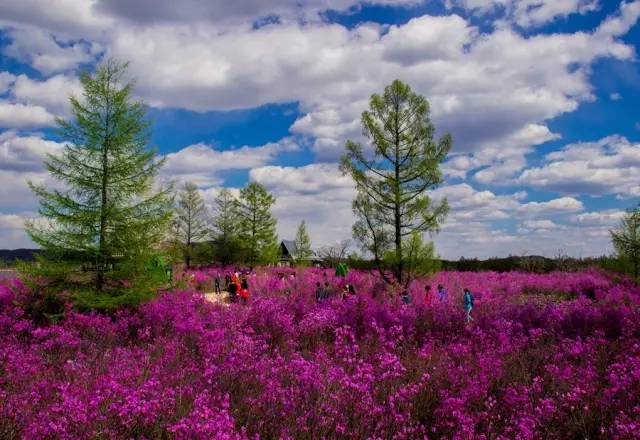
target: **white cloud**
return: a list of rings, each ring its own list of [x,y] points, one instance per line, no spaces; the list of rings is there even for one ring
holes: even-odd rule
[[[82,87],[80,82],[77,77],[70,76],[59,74],[42,81],[35,81],[23,74],[16,77],[13,87],[12,94],[16,100],[27,105],[35,105],[43,107],[52,113],[59,115],[68,116],[70,111],[69,97],[73,95],[78,98],[82,98]]]
[[[31,29],[42,29],[50,31],[67,38],[91,37],[99,35],[101,31],[113,24],[113,20],[97,12],[96,5],[99,0],[22,0],[18,1],[0,1],[0,25],[7,27],[27,27]]]
[[[625,212],[620,210],[606,210],[602,211],[589,212],[576,215],[571,218],[572,222],[580,226],[596,226],[613,227],[618,225],[625,215]]]
[[[33,215],[29,213],[13,214],[4,213],[0,212],[0,237],[2,237],[2,249],[33,248],[34,244],[29,238],[23,228],[25,220]]]
[[[539,167],[530,168],[524,171],[518,179],[518,183],[567,194],[587,194],[599,196],[609,194],[613,194],[625,197],[640,195],[640,184],[637,178],[640,171],[640,144],[631,143],[627,139],[617,136],[611,136],[596,142],[571,144],[561,150],[550,153],[546,156],[546,163]]]
[[[45,159],[47,153],[58,153],[63,145],[53,141],[46,140],[38,136],[19,136],[13,131],[7,131],[0,134],[0,170],[27,171],[40,171],[44,170],[43,160]]]
[[[527,215],[531,214],[534,215],[541,215],[559,213],[566,213],[582,211],[584,208],[582,202],[572,197],[562,197],[560,198],[554,199],[544,202],[529,202],[520,206],[517,210],[519,213]]]
[[[4,55],[30,65],[35,69],[47,75],[72,69],[83,63],[88,63],[93,61],[98,51],[98,47],[85,41],[72,41],[58,42],[52,34],[39,29],[28,29],[21,28],[8,30],[7,35],[12,41],[1,50]]]
[[[320,20],[319,14],[328,10],[345,11],[363,4],[402,6],[419,4],[422,0],[272,0],[268,1],[258,0],[244,0],[240,2],[230,2],[223,0],[210,0],[205,2],[197,0],[188,0],[177,3],[170,0],[139,0],[135,2],[131,2],[124,0],[104,0],[99,3],[98,10],[103,13],[139,23],[207,22],[216,24],[239,25],[249,23],[260,18],[277,17],[280,21],[303,20]]]
[[[454,5],[462,7],[477,15],[494,14],[499,13],[507,20],[515,23],[522,27],[528,27],[539,26],[557,19],[566,17],[572,14],[585,14],[599,9],[599,0],[446,0],[446,4],[450,7]]]
[[[0,95],[6,93],[14,82],[16,77],[12,74],[9,72],[0,72]]]
[[[40,106],[33,106],[17,103],[12,103],[0,100],[0,128],[25,128],[50,126],[54,124],[54,117],[44,108]]]
[[[610,99],[613,101],[618,101],[622,99],[622,97],[620,93],[615,92],[610,94]]]
[[[254,169],[250,174],[251,179],[264,185],[277,198],[273,211],[278,221],[278,233],[281,238],[293,239],[298,222],[305,220],[314,245],[324,244],[351,237],[351,229],[354,219],[351,209],[351,203],[355,196],[355,186],[350,177],[341,175],[337,163],[331,164],[314,164],[301,167],[283,167],[271,166]]]
[[[509,218],[511,212],[519,207],[522,199],[526,197],[526,193],[522,192],[506,195],[497,195],[488,190],[478,191],[468,184],[464,183],[463,184],[443,186],[434,190],[431,194],[434,201],[439,201],[446,197],[451,209],[449,216],[452,220],[462,221],[496,220]]]
[[[206,187],[220,184],[223,180],[219,173],[224,171],[235,170],[247,170],[262,166],[272,161],[282,152],[293,151],[299,148],[294,139],[286,138],[278,142],[256,147],[244,146],[239,148],[224,150],[220,150],[202,143],[191,145],[166,156],[167,162],[161,173],[167,177],[181,181],[190,181],[200,186]]]

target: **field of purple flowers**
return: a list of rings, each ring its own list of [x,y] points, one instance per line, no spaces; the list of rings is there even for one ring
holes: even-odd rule
[[[547,274],[442,272],[427,282],[446,285],[449,294],[445,301],[425,301],[423,290],[426,280],[413,284],[411,304],[403,304],[396,295],[390,295],[374,274],[352,271],[344,282],[313,268],[298,272],[298,277],[280,279],[276,271],[262,271],[249,278],[251,296],[248,304],[213,304],[199,292],[211,291],[214,269],[191,274],[189,288],[163,294],[135,310],[117,312],[114,316],[75,313],[69,309],[64,320],[54,325],[39,325],[28,319],[20,303],[27,291],[17,280],[6,280],[0,287],[0,438],[57,439],[95,438],[259,439],[412,439],[416,438],[495,439],[640,438],[640,290],[628,282],[611,280],[606,274],[595,272]],[[315,300],[315,284],[327,280],[334,286],[351,282],[358,293],[343,300],[340,295],[319,303]],[[465,286],[475,294],[474,323],[465,325],[461,294]]]

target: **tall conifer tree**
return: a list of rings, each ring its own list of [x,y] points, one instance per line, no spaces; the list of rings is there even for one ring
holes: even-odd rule
[[[215,259],[224,264],[230,264],[239,260],[241,252],[239,235],[241,234],[240,223],[240,219],[238,215],[238,203],[230,190],[225,188],[219,192],[214,201],[213,234]]]
[[[311,246],[311,240],[306,228],[306,224],[305,220],[302,220],[299,225],[297,229],[295,240],[295,251],[294,260],[299,264],[305,264],[308,260],[313,254]]]
[[[206,207],[201,197],[195,184],[187,182],[178,196],[178,206],[176,212],[176,219],[178,223],[178,237],[183,246],[183,252],[186,266],[190,267],[193,251],[194,244],[204,240],[209,237],[210,233],[208,215]]]
[[[237,211],[240,222],[242,246],[246,254],[245,259],[249,264],[264,263],[274,263],[278,256],[278,248],[276,230],[276,221],[271,212],[271,208],[276,199],[260,184],[256,182],[251,182],[240,191],[240,198],[237,205]]]
[[[353,207],[358,220],[354,228],[354,234],[374,255],[375,259],[385,261],[392,269],[395,280],[399,283],[408,283],[410,276],[406,269],[429,266],[410,260],[419,255],[424,258],[431,247],[418,243],[423,233],[436,231],[448,210],[446,200],[434,206],[427,193],[443,181],[439,166],[450,150],[452,141],[449,133],[443,136],[435,143],[433,139],[434,127],[429,118],[429,104],[425,98],[413,92],[409,86],[396,79],[385,88],[382,95],[375,94],[371,96],[369,109],[362,114],[363,133],[371,144],[367,149],[360,143],[348,141],[346,145],[346,154],[342,157],[341,169],[353,177],[358,194]]]
[[[29,184],[40,200],[40,213],[46,221],[42,223],[27,222],[27,231],[33,240],[50,256],[57,258],[72,255],[90,264],[95,273],[95,288],[99,291],[103,289],[106,275],[118,265],[124,265],[145,255],[165,235],[173,204],[169,189],[153,189],[154,179],[164,160],[157,160],[155,150],[148,147],[150,122],[145,117],[146,109],[143,103],[132,100],[133,82],[123,83],[126,65],[110,60],[99,66],[93,74],[86,73],[81,76],[83,98],[70,97],[73,120],[58,120],[60,134],[65,144],[62,152],[57,155],[49,154],[45,162],[47,171],[62,184],[58,189]]]

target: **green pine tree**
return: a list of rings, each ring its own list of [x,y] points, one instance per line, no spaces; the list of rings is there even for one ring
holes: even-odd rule
[[[275,199],[263,186],[256,182],[251,182],[240,191],[240,198],[237,204],[237,212],[240,223],[242,244],[245,254],[245,261],[250,264],[269,264],[277,261],[279,251],[276,232],[276,221],[271,212],[271,207],[275,203]]]
[[[633,269],[634,279],[637,283],[638,279],[640,262],[640,205],[638,207],[628,210],[624,218],[617,229],[610,231],[612,243],[618,255],[619,259],[628,261]]]
[[[314,254],[311,247],[311,240],[306,228],[305,220],[302,220],[299,225],[297,229],[295,240],[295,250],[294,259],[297,264],[304,264],[308,263],[308,259]]]
[[[178,237],[183,249],[184,260],[187,267],[190,267],[194,252],[194,246],[199,242],[208,238],[210,233],[207,209],[196,185],[187,181],[178,196],[178,206],[176,210],[176,214]]]
[[[214,256],[215,260],[223,264],[230,264],[239,261],[241,253],[240,242],[240,219],[238,215],[238,203],[230,190],[225,188],[219,192],[214,201],[213,236],[214,234]]]
[[[121,272],[124,267],[133,267],[151,253],[154,243],[159,243],[165,235],[173,204],[169,188],[154,190],[154,178],[164,160],[157,160],[155,150],[148,147],[150,122],[145,118],[146,109],[143,103],[132,100],[133,82],[122,83],[127,65],[110,60],[98,67],[93,74],[82,74],[83,98],[70,97],[73,119],[69,121],[58,119],[60,135],[66,145],[58,156],[49,154],[45,162],[47,170],[61,185],[57,189],[29,184],[40,200],[40,213],[45,222],[28,222],[26,228],[30,236],[45,252],[45,262],[55,264],[62,260],[79,262],[94,274],[93,280],[96,291],[103,291],[106,276],[129,276]]]
[[[440,138],[438,142],[433,141],[434,127],[429,118],[429,104],[425,98],[413,92],[409,86],[396,79],[385,88],[382,95],[375,94],[371,96],[369,109],[362,114],[363,133],[370,142],[374,155],[370,156],[359,142],[347,141],[346,152],[341,161],[341,169],[353,177],[358,194],[353,207],[358,220],[354,228],[354,234],[368,250],[373,251],[375,259],[389,265],[396,282],[408,284],[412,275],[407,271],[410,253],[417,247],[421,248],[420,255],[425,255],[425,248],[417,243],[414,234],[437,231],[448,210],[446,200],[434,206],[427,193],[443,181],[439,166],[451,148],[451,136],[447,134]],[[410,267],[424,267],[413,262]]]

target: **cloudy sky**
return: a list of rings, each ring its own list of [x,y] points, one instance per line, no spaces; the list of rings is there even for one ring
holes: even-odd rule
[[[221,187],[241,188],[249,179],[262,183],[278,198],[274,209],[281,238],[293,238],[296,224],[305,218],[316,246],[350,236],[352,220],[350,205],[354,192],[351,180],[338,172],[337,163],[347,139],[361,139],[359,119],[369,97],[397,77],[428,98],[438,133],[451,132],[455,145],[444,167],[446,182],[432,196],[448,198],[452,210],[440,233],[434,237],[439,253],[446,258],[519,254],[598,255],[610,251],[608,230],[619,222],[623,210],[636,204],[640,195],[640,25],[640,0],[234,0],[135,0],[0,0],[0,249],[32,246],[22,229],[24,219],[37,215],[37,202],[27,187],[26,181],[51,183],[41,164],[45,153],[61,149],[54,130],[54,116],[69,117],[68,95],[80,93],[78,74],[108,56],[130,62],[129,74],[137,80],[137,95],[149,105],[149,116],[155,121],[153,142],[168,159],[162,178],[196,182],[209,202]]]

